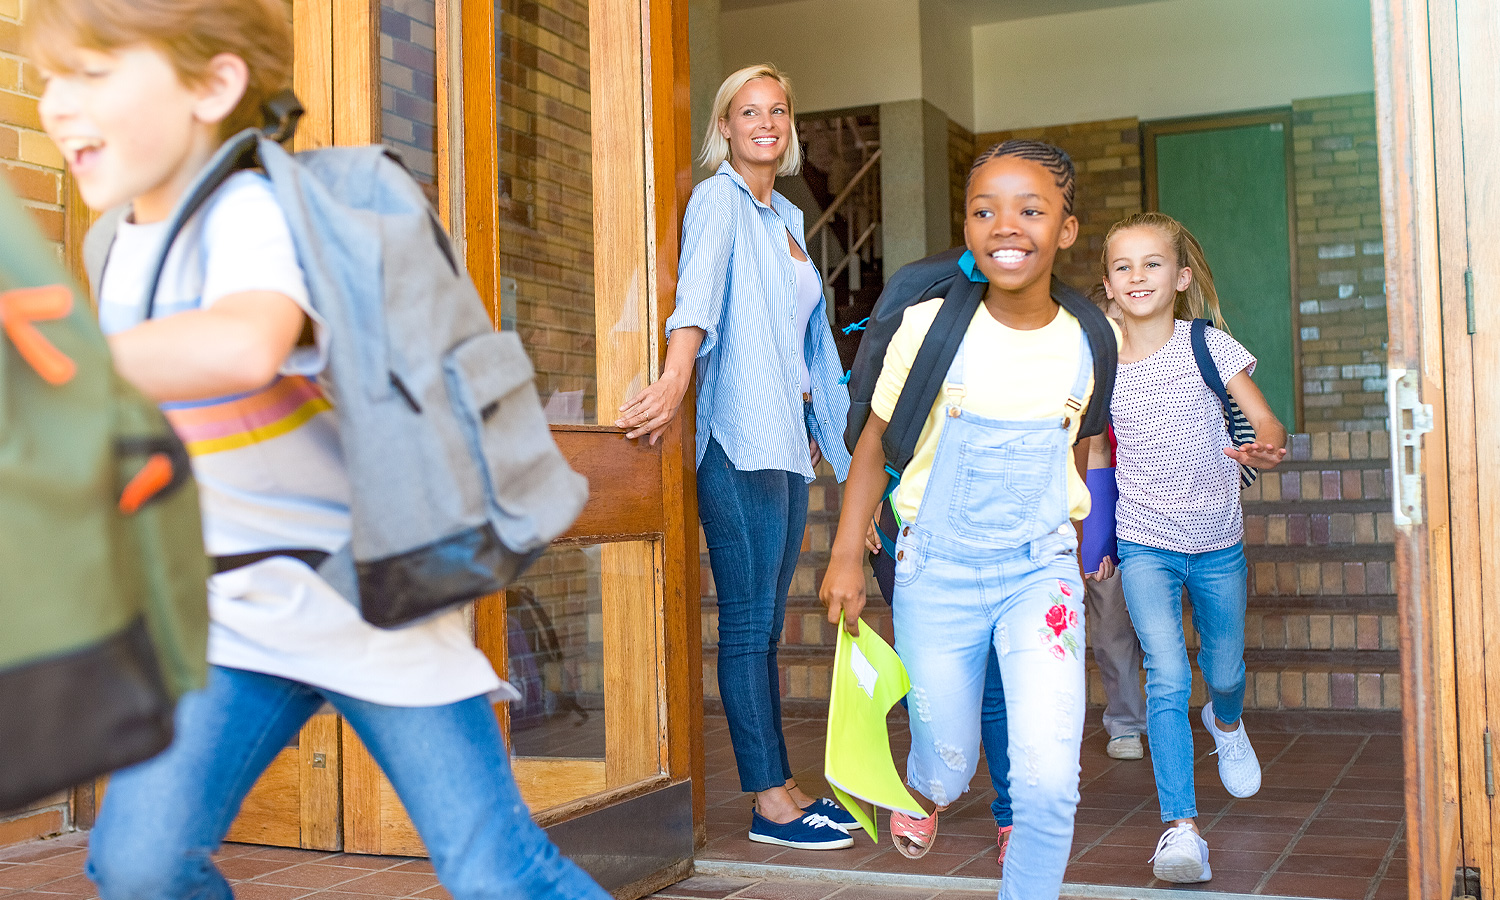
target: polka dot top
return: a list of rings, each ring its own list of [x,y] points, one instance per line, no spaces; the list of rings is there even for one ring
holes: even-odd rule
[[[1238,463],[1222,453],[1231,444],[1219,401],[1203,381],[1194,360],[1190,340],[1190,321],[1176,320],[1171,339],[1148,358],[1118,366],[1112,401],[1112,414],[1117,446],[1116,472],[1118,485],[1117,538],[1174,552],[1199,553],[1228,548],[1243,539],[1243,526]],[[1211,327],[1206,330],[1207,346],[1225,384],[1242,371],[1254,372],[1255,358],[1227,333]]]

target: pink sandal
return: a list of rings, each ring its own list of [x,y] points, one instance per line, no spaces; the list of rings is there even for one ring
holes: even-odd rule
[[[890,827],[893,843],[898,851],[907,859],[919,859],[927,854],[935,840],[937,829],[937,812],[924,818],[913,817],[899,811],[893,810],[890,817]]]
[[[1010,839],[1013,826],[1003,826],[998,829],[997,840],[997,844],[999,848],[999,855],[997,860],[997,864],[1003,867]]]

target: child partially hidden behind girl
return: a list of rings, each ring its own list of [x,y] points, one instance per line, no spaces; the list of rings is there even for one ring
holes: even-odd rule
[[[1258,792],[1262,773],[1241,719],[1245,686],[1244,633],[1247,591],[1239,465],[1271,469],[1285,456],[1286,432],[1251,379],[1256,359],[1225,330],[1210,272],[1197,241],[1174,219],[1159,213],[1143,213],[1116,224],[1106,237],[1104,287],[1123,315],[1123,337],[1112,404],[1117,450],[1117,536],[1125,600],[1145,653],[1148,733],[1162,821],[1169,824],[1153,857],[1155,877],[1180,884],[1211,879],[1207,844],[1197,832],[1193,771],[1193,738],[1188,711],[1192,675],[1184,635],[1181,592],[1186,588],[1201,646],[1197,659],[1211,698],[1200,717],[1215,743],[1220,777],[1231,796],[1246,797]],[[1235,448],[1226,429],[1220,401],[1205,383],[1191,348],[1190,321],[1208,318],[1218,327],[1206,329],[1207,348],[1224,386],[1253,426],[1258,440]]]

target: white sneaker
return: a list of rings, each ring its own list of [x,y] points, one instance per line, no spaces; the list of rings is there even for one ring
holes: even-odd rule
[[[1111,758],[1121,760],[1138,760],[1143,758],[1144,753],[1141,735],[1137,733],[1128,733],[1111,738],[1108,742],[1106,748],[1107,755]]]
[[[1207,844],[1188,823],[1183,822],[1165,832],[1160,838],[1154,855],[1151,860],[1155,877],[1161,880],[1176,883],[1197,883],[1209,881],[1212,877]]]
[[[1261,786],[1262,774],[1258,759],[1250,743],[1242,719],[1234,732],[1225,733],[1216,726],[1211,702],[1202,707],[1202,719],[1206,728],[1215,741],[1219,772],[1223,784],[1228,793],[1237,798],[1247,798],[1257,793]]]

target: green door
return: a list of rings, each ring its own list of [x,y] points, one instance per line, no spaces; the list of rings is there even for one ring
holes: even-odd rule
[[[1285,133],[1281,122],[1233,127],[1217,127],[1155,134],[1156,208],[1182,222],[1202,244],[1217,287],[1223,314],[1232,333],[1259,361],[1253,378],[1288,431],[1297,428],[1296,391]]]

